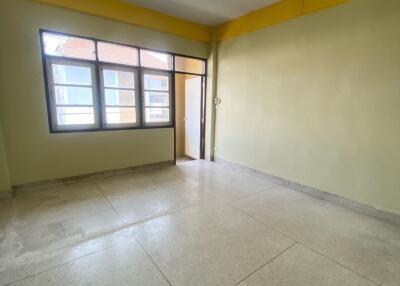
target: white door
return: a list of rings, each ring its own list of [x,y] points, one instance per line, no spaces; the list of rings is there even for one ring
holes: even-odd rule
[[[200,128],[201,106],[201,77],[197,76],[189,79],[186,79],[185,84],[185,151],[186,155],[191,157],[194,159],[200,159]]]

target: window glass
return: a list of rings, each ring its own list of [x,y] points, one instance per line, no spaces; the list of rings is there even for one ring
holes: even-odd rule
[[[71,60],[58,58],[53,58],[48,60],[48,67],[51,72],[48,79],[50,86],[51,105],[52,115],[52,124],[54,129],[59,130],[77,129],[81,128],[84,129],[96,127],[95,100],[95,89],[94,64],[83,62],[76,62]]]
[[[175,56],[175,70],[178,71],[186,72],[190,73],[203,74],[205,73],[205,61],[197,59],[186,57],[179,56]]]
[[[171,94],[170,85],[170,75],[165,72],[149,72],[145,71],[143,75],[143,82],[144,110],[145,116],[144,114],[145,125],[150,126],[166,126],[172,123],[170,116],[171,112],[170,107]]]
[[[145,67],[158,69],[171,70],[172,68],[172,56],[169,54],[151,51],[149,50],[145,50],[141,49],[140,51],[141,59],[141,65]]]
[[[144,74],[144,86],[145,90],[164,91],[168,91],[169,89],[169,77],[165,75],[151,74]]]
[[[50,33],[43,33],[44,50],[47,55],[83,59],[92,60],[96,60],[95,49],[95,45],[94,41],[82,38],[56,34]]]
[[[147,108],[146,106],[145,111],[146,116],[145,121],[148,123],[169,123],[170,121],[170,113],[168,108]]]
[[[106,125],[113,127],[113,126],[117,127],[123,125],[136,126],[138,123],[138,115],[136,111],[136,91],[135,89],[136,71],[131,69],[124,69],[112,66],[108,66],[102,69],[103,83],[103,89],[105,108],[105,121]]]
[[[136,123],[137,118],[136,113],[136,108],[124,107],[106,107],[106,119],[108,124],[129,124]]]
[[[134,89],[135,88],[135,84],[134,73],[130,71],[130,72],[123,71],[119,70],[114,70],[104,69],[103,72],[104,82],[104,86],[106,87],[119,88],[130,88]]]
[[[54,32],[41,31],[42,47],[45,64],[47,101],[49,110],[50,127],[51,131],[97,130],[109,128],[171,126],[173,122],[172,97],[172,71],[174,67],[176,71],[197,74],[203,76],[205,72],[206,64],[204,60],[138,48],[82,37],[65,35]]]
[[[95,123],[95,120],[94,111],[93,107],[72,107],[70,106],[66,107],[62,106],[58,106],[56,107],[57,117],[57,125],[80,125],[84,124],[87,125],[91,125]]]
[[[121,90],[109,89],[105,89],[105,101],[106,105],[112,105],[110,106],[117,105],[126,105],[135,106],[135,91],[133,90]]]
[[[158,107],[162,106],[167,107],[169,106],[169,93],[167,92],[145,92],[145,106],[152,107]]]
[[[103,42],[98,42],[98,56],[100,61],[127,65],[131,65],[138,66],[138,50],[135,48],[122,45],[115,44]]]
[[[53,64],[52,68],[54,83],[61,84],[66,84],[87,85],[91,85],[91,71],[90,67],[76,66],[71,65]]]
[[[56,104],[61,105],[93,105],[93,92],[92,88],[88,87],[63,86],[55,86],[54,88],[55,98]]]

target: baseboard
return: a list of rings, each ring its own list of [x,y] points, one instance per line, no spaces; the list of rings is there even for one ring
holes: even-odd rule
[[[14,192],[21,191],[27,191],[48,188],[63,185],[69,184],[89,181],[95,179],[127,174],[135,172],[140,171],[157,168],[174,165],[174,161],[164,161],[161,162],[143,165],[111,170],[81,175],[50,180],[48,180],[18,185],[13,185],[12,187]]]
[[[217,163],[235,168],[251,173],[255,175],[260,176],[270,181],[275,183],[304,193],[311,196],[328,201],[335,204],[376,218],[396,225],[400,225],[400,215],[393,213],[377,209],[371,206],[354,201],[340,196],[335,194],[330,193],[308,186],[304,185],[279,177],[262,172],[251,168],[218,158],[214,158],[214,161]]]
[[[7,199],[9,199],[13,197],[13,190],[8,190],[10,191],[0,191],[0,200]]]

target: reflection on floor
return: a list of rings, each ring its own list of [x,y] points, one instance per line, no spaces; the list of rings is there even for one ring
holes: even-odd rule
[[[0,285],[11,283],[16,285],[261,285],[400,285],[400,228],[292,190],[239,170],[204,161],[190,161],[179,165],[43,190],[19,192],[13,200],[0,201]]]
[[[184,157],[179,157],[176,159],[176,163],[178,164],[188,162],[195,160],[191,158],[186,156],[182,156]]]

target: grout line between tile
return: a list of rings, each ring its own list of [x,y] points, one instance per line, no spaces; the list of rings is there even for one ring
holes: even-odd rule
[[[114,207],[107,197],[103,192],[103,191],[99,185],[95,182],[94,183],[94,184],[99,191],[103,197],[107,202],[112,209],[115,213],[119,219],[119,221],[120,219],[123,223],[124,221],[121,216],[118,212]]]
[[[42,274],[56,269],[75,262],[76,261],[92,255],[96,253],[110,249],[119,245],[125,242],[126,241],[122,241],[117,243],[101,249],[97,250],[91,252],[64,262],[55,266],[46,269],[27,276],[23,278],[18,279],[3,285],[4,286],[12,285],[13,284],[33,277]]]
[[[74,242],[72,245],[78,245],[96,238],[110,234],[139,225],[148,221],[176,213],[178,212],[197,205],[188,205],[190,206],[183,207],[170,212],[165,213],[139,221],[131,223],[125,223],[120,226],[101,233],[97,235],[93,236]],[[109,249],[122,243],[126,242],[125,240],[114,244],[97,250],[75,258],[54,266],[38,272],[16,280],[2,285],[7,286],[20,281],[27,279],[45,272],[53,270],[70,263],[85,257],[96,253],[102,251]],[[133,237],[137,242],[137,240],[133,235]],[[140,242],[139,245],[143,248]],[[168,283],[171,285],[173,284]]]
[[[239,285],[239,284],[247,279],[255,273],[267,265],[272,262],[279,257],[289,250],[297,244],[297,242],[295,242],[289,246],[269,260],[265,263],[263,264],[252,272],[242,279],[235,284],[234,284],[235,286]]]
[[[266,192],[271,189],[275,187],[281,187],[280,185],[276,185],[275,183],[275,185],[264,188],[263,188],[260,190],[256,192],[245,196],[234,200],[229,202],[229,204],[231,204],[239,201],[261,193]]]
[[[264,223],[264,222],[249,214],[228,203],[231,207],[235,209],[241,213],[250,217],[259,222],[268,228],[269,228],[281,234],[290,239],[295,241],[295,242],[320,255],[340,266],[365,279],[371,282],[372,283],[380,286],[381,284],[359,273],[347,266],[326,255],[323,254],[309,246],[281,231],[271,226]]]
[[[322,256],[332,262],[351,272],[364,279],[365,279],[374,284],[381,286],[381,284],[371,279],[370,278],[355,271],[349,267],[324,254],[305,244],[301,242],[298,242],[300,245],[321,256]]]
[[[262,221],[255,217],[241,210],[235,206],[229,203],[227,203],[229,206],[236,210],[244,215],[245,215],[253,219],[262,224],[266,227],[271,229],[277,232],[293,241],[298,242],[300,242],[296,240],[296,239],[281,231],[271,226],[266,224]]]
[[[255,220],[265,226],[279,233],[295,242],[283,251],[261,266],[236,284],[237,285],[249,277],[263,267],[297,244],[301,245],[322,256],[340,266],[369,281],[375,285],[382,285],[378,283],[331,258],[323,254],[309,246],[293,238],[287,234],[267,224],[253,216],[245,212],[233,205],[233,203],[266,191],[274,187],[282,187],[281,185],[275,184],[276,185],[267,188],[260,191],[230,202],[227,202],[214,194],[213,197],[223,203],[231,207],[237,211]],[[127,229],[136,225],[138,225],[150,220],[176,213],[191,207],[200,205],[196,203],[168,212],[136,222],[130,223],[124,223],[119,227],[110,230],[95,236],[74,243],[77,244],[118,231],[123,229]],[[125,240],[109,246],[86,254],[39,272],[35,273],[23,278],[16,280],[4,285],[9,285],[19,281],[21,281],[48,271],[55,269],[74,262],[75,261],[91,255],[97,252],[103,251],[125,242]],[[167,278],[144,247],[137,238],[133,236],[143,250],[168,283],[168,284],[172,286],[171,282]],[[120,219],[122,218],[117,211],[105,195],[100,187],[95,183],[96,187],[110,206]]]
[[[135,237],[134,238],[135,240],[145,253],[151,261],[152,263],[158,270],[163,277],[170,286],[173,286],[171,282],[170,282],[166,276],[162,271],[148,252],[139,240]]]
[[[274,183],[274,186],[271,186],[255,193],[251,194],[245,196],[230,202],[228,203],[230,204],[235,203],[248,198],[261,193],[266,192],[269,190],[274,189],[272,188],[282,189],[280,188],[285,188],[284,186]]]

